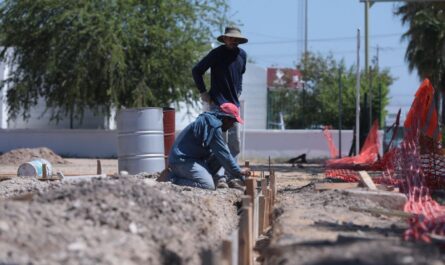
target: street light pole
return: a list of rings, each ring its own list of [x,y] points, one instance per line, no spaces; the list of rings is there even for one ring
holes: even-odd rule
[[[355,130],[356,128],[355,139],[355,150],[356,150],[355,154],[359,156],[360,144],[360,31],[361,30],[357,29],[357,55],[356,84],[356,123]]]
[[[364,44],[364,49],[365,57],[364,55],[365,65],[364,70],[365,74],[365,78],[367,76],[368,72],[368,53],[369,37],[368,39],[369,33],[369,25],[368,20],[370,3],[369,0],[365,0],[364,7],[365,17],[365,21]]]
[[[304,51],[305,57],[308,51],[308,0],[305,0],[305,16],[305,26],[304,35],[305,33],[304,40]]]

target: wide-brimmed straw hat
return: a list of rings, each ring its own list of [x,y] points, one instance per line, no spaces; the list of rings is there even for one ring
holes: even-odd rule
[[[248,42],[248,39],[241,35],[241,32],[239,28],[232,26],[228,26],[230,27],[226,27],[225,30],[224,34],[220,35],[217,39],[218,41],[223,43],[224,42],[223,39],[224,36],[231,37],[239,39],[239,44],[243,44]]]

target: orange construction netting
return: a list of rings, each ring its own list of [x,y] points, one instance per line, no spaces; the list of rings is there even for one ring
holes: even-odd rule
[[[382,176],[373,179],[377,183],[382,183],[396,185],[406,194],[408,199],[404,210],[414,215],[409,221],[410,227],[405,233],[405,239],[415,239],[430,242],[433,235],[445,236],[445,207],[441,205],[432,198],[430,191],[445,188],[445,152],[441,147],[441,136],[438,121],[438,115],[434,100],[434,88],[427,78],[422,83],[417,92],[404,124],[405,132],[403,140],[399,147],[390,148],[384,155],[382,159],[378,160],[378,143],[374,130],[378,130],[373,126],[362,150],[358,156],[354,157],[338,159],[332,159],[327,162],[326,176],[350,182],[358,181],[357,165],[372,170],[382,170]],[[332,138],[326,137],[329,143]]]

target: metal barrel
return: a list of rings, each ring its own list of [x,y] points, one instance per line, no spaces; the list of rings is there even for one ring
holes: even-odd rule
[[[127,172],[132,175],[143,172],[152,173],[160,172],[165,169],[164,152],[163,110],[162,108],[139,108],[137,109],[126,109],[119,112],[117,121],[118,137],[118,170]]]
[[[167,167],[168,161],[168,156],[173,145],[175,138],[175,109],[173,108],[166,107],[164,108],[163,109],[163,115],[164,137],[164,146],[165,164]]]

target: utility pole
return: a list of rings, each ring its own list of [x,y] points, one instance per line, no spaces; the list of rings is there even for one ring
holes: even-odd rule
[[[357,61],[356,66],[357,64],[356,75],[356,124],[355,128],[356,130],[355,147],[356,151],[356,155],[359,155],[360,145],[360,31],[361,30],[357,29]]]
[[[369,21],[368,14],[369,14],[370,2],[369,0],[365,0],[364,5],[365,18],[365,22],[364,43],[364,50],[365,56],[364,54],[365,66],[364,70],[365,74],[365,78],[367,76],[368,72],[368,53],[369,37],[368,39],[369,33],[369,26],[368,19]]]
[[[378,115],[378,126],[380,127],[382,126],[381,121],[381,111],[382,113],[381,106],[382,104],[381,83],[379,72],[379,49],[380,51],[379,45],[377,45],[376,50],[376,60],[375,65],[376,73],[378,76],[378,80],[377,78],[378,84],[378,95],[379,99],[378,103],[379,103],[377,115]]]
[[[339,85],[338,83],[339,89],[339,129],[338,127],[339,135],[339,158],[343,157],[342,156],[342,70],[340,67],[339,72],[339,81],[338,79]]]
[[[444,0],[361,0],[359,1],[364,3],[365,21],[365,30],[364,35],[365,41],[364,39],[365,65],[365,75],[367,74],[368,70],[368,47],[369,27],[369,16],[369,10],[372,5],[377,2],[416,2],[420,3],[425,2],[444,2]]]
[[[305,28],[304,33],[305,31],[304,42],[304,49],[305,57],[308,51],[308,0],[305,0]]]
[[[373,123],[372,106],[373,106],[372,102],[373,98],[373,78],[374,68],[371,67],[369,71],[369,128],[371,128]]]

